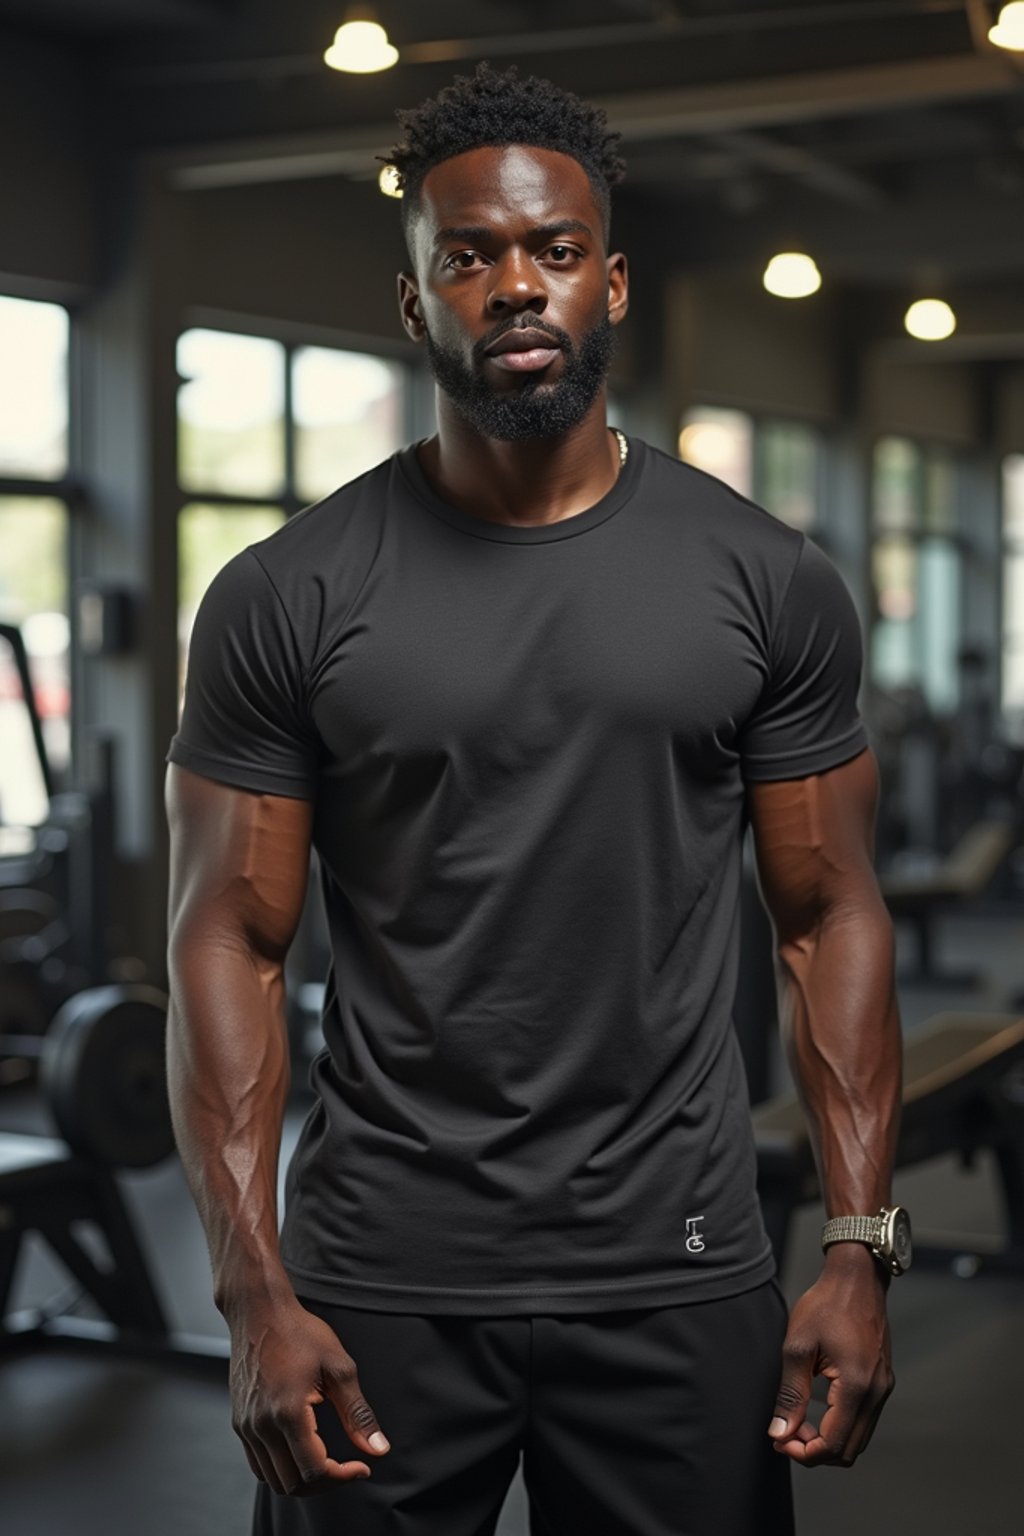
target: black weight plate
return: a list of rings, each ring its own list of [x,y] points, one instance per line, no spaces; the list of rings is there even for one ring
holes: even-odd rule
[[[148,1167],[168,1157],[174,1146],[166,1084],[165,1037],[168,998],[155,988],[139,984],[102,986],[77,993],[60,1007],[44,1040],[40,1076],[59,1132],[74,1152],[109,1166],[128,1168]]]

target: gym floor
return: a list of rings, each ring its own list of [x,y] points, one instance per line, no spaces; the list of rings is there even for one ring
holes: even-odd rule
[[[247,1536],[253,1483],[247,1464],[229,1425],[226,1374],[62,1349],[12,1357],[0,1366],[0,1493],[4,1536],[106,1536],[124,1531],[151,1536]],[[859,1536],[876,1522],[920,1536],[959,1536],[968,1528],[993,1536],[1015,1536],[1021,1527],[1019,1360],[1024,1356],[1024,1279],[986,1275],[964,1280],[946,1272],[917,1269],[889,1291],[897,1386],[868,1452],[853,1469],[794,1470],[800,1536]],[[192,1335],[223,1334],[223,1323],[211,1304],[206,1246],[178,1164],[122,1178],[174,1327]],[[1005,1010],[1020,986],[1021,921],[1002,912],[979,912],[968,919],[947,919],[942,928],[941,961],[950,966],[977,966],[986,975],[986,987],[971,993],[902,988],[901,1007],[906,1031],[945,1009]],[[991,1168],[984,1158],[970,1171],[945,1158],[899,1174],[896,1195],[913,1211],[916,1231],[998,1234],[1000,1208]],[[40,1246],[27,1253],[15,1283],[15,1308],[67,1299],[68,1277]],[[807,1207],[799,1215],[782,1284],[792,1300],[817,1272],[821,1207]],[[0,1099],[0,1129],[47,1130],[39,1105],[11,1094]],[[497,1536],[527,1536],[525,1497],[517,1474],[502,1512]],[[285,1153],[289,1153],[302,1117],[296,1110],[286,1124]]]

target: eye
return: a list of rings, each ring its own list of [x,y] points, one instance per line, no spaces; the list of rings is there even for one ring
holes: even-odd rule
[[[574,261],[581,259],[582,253],[576,248],[562,244],[556,244],[549,248],[547,254],[553,259],[555,264],[567,266],[573,264]]]
[[[443,265],[447,268],[464,271],[469,270],[477,261],[481,259],[479,253],[471,250],[464,250],[451,254],[445,261]]]

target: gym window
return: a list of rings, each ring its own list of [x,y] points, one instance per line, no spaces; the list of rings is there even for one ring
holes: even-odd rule
[[[1003,569],[1001,667],[1001,709],[1012,739],[1018,742],[1024,740],[1024,454],[1019,453],[1006,456],[1002,468],[1002,537]]]
[[[961,640],[963,560],[957,525],[958,473],[955,457],[945,448],[925,446],[901,437],[884,437],[875,444],[872,468],[871,535],[872,615],[869,652],[872,681],[882,690],[918,689],[932,714],[947,715],[955,711],[959,701],[958,653]]]
[[[178,585],[179,705],[183,692],[188,643],[199,602],[216,572],[236,553],[274,531],[286,518],[389,456],[405,442],[409,410],[410,374],[405,363],[331,346],[297,344],[260,335],[198,327],[185,331],[178,340],[178,484],[182,499],[178,522]]]
[[[701,406],[686,412],[678,440],[679,457],[727,482],[733,489],[758,503],[780,520],[813,536],[817,525],[824,466],[824,445],[820,432],[804,423],[774,418],[756,418],[740,410]]]
[[[70,760],[70,648],[68,594],[69,402],[68,375],[69,319],[67,311],[60,305],[0,295],[0,621],[20,626],[26,647],[33,690],[52,767],[60,774]],[[34,753],[18,751],[5,760],[0,818],[34,824],[45,811],[45,794],[40,801]],[[16,705],[22,694],[13,661],[6,649],[0,657],[0,735],[13,742],[24,710]]]

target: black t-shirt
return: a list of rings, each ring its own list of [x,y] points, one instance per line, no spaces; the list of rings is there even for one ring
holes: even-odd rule
[[[409,447],[301,513],[227,563],[204,597],[193,632],[182,723],[167,756],[189,770],[247,790],[315,800],[314,832],[332,953],[323,1013],[325,1046],[310,1070],[316,1097],[289,1167],[281,1250],[298,1294],[373,1310],[460,1314],[579,1312],[697,1301],[750,1289],[775,1273],[755,1190],[755,1159],[743,1067],[732,1022],[746,781],[803,777],[843,763],[868,745],[856,705],[863,651],[857,615],[843,579],[815,544],[719,481],[634,439],[621,476],[601,502],[565,520],[528,528],[491,523],[439,499]]]

